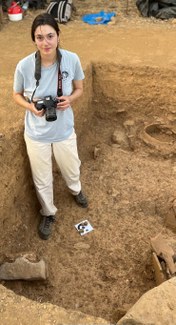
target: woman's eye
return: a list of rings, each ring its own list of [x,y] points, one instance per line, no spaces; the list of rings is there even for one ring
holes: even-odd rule
[[[49,41],[50,40],[55,36],[53,34],[49,34],[48,37]]]
[[[38,36],[40,35],[36,36],[36,39],[39,41],[41,41],[45,38],[42,36]]]

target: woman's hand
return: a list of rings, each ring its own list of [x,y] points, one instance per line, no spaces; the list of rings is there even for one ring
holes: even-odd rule
[[[57,105],[57,109],[64,111],[65,110],[70,107],[71,103],[70,98],[69,96],[60,96],[62,97],[57,97],[58,101]]]
[[[45,114],[45,110],[43,109],[39,110],[36,108],[34,103],[32,102],[28,105],[30,105],[29,108],[30,111],[36,115],[36,116],[41,117]]]
[[[60,101],[59,102],[57,105],[57,109],[64,111],[65,110],[71,106],[72,102],[76,100],[82,95],[83,91],[83,80],[73,80],[73,87],[74,89],[71,95],[69,96],[61,96],[56,98]]]

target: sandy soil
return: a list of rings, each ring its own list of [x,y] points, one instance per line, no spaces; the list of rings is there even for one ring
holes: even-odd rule
[[[2,283],[17,293],[38,301],[48,301],[68,309],[76,309],[91,315],[102,317],[112,323],[116,322],[130,306],[136,302],[143,293],[155,286],[155,281],[151,258],[150,238],[162,231],[165,237],[175,240],[176,234],[164,226],[169,207],[169,200],[176,194],[175,175],[176,170],[175,159],[175,151],[168,142],[175,143],[175,132],[153,129],[152,137],[166,143],[166,147],[150,146],[140,138],[140,127],[155,122],[170,124],[175,131],[175,39],[176,29],[174,20],[165,22],[141,18],[135,6],[135,1],[95,1],[75,0],[76,9],[70,22],[61,26],[61,42],[63,47],[78,53],[85,69],[93,62],[94,90],[93,102],[90,107],[91,113],[84,122],[85,128],[80,131],[78,120],[76,119],[80,157],[82,161],[82,183],[90,203],[88,210],[83,210],[77,207],[70,196],[57,169],[54,169],[55,202],[58,207],[58,217],[51,240],[42,242],[37,236],[38,212],[38,205],[32,183],[22,135],[24,112],[12,102],[12,92],[13,74],[17,61],[35,49],[30,39],[30,28],[32,20],[38,12],[30,10],[21,22],[11,23],[5,18],[5,24],[0,32],[1,54],[1,87],[0,92],[1,154],[1,230],[0,251],[1,261],[9,255],[32,251],[45,259],[49,267],[49,279],[44,283],[27,283],[20,281]],[[117,15],[113,22],[107,26],[102,25],[91,26],[82,22],[81,18],[83,14],[101,10],[115,11]],[[80,236],[75,229],[74,225],[87,218],[95,229],[85,236]],[[114,130],[121,135],[121,141],[113,139]],[[119,77],[118,88],[114,88],[114,79]],[[128,138],[129,129],[132,125],[132,132]]]

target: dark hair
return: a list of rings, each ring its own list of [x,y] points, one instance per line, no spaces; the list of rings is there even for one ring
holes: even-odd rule
[[[31,31],[31,37],[34,42],[35,40],[35,30],[36,30],[38,26],[44,25],[48,25],[52,27],[56,32],[58,36],[60,31],[58,24],[51,14],[45,13],[42,14],[39,14],[34,20],[32,24]]]

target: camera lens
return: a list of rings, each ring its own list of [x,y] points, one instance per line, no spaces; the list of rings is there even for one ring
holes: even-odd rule
[[[46,113],[46,120],[50,122],[55,121],[57,118],[56,110],[55,107],[52,107],[48,108],[47,106],[46,110],[45,115]]]

